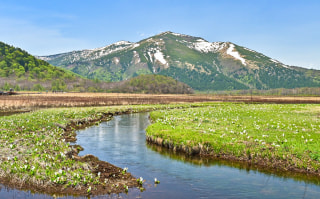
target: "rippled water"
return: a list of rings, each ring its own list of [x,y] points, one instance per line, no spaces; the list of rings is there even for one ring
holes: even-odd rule
[[[103,160],[123,168],[128,167],[130,172],[136,177],[143,177],[146,181],[144,185],[147,191],[141,192],[137,189],[129,189],[129,194],[99,196],[93,198],[106,198],[110,197],[117,198],[117,197],[126,198],[236,198],[320,198],[320,184],[319,179],[309,178],[306,176],[294,176],[288,177],[287,173],[272,173],[260,169],[247,167],[242,164],[227,161],[204,159],[176,154],[157,146],[147,144],[145,140],[145,128],[150,124],[147,113],[136,114],[117,116],[112,120],[77,132],[78,144],[85,148],[79,155],[92,154]],[[37,194],[35,195],[29,192],[17,191],[4,188],[0,192],[0,198],[52,198],[52,196]],[[160,180],[160,184],[155,186],[153,182],[155,177]],[[70,196],[63,198],[74,198]]]

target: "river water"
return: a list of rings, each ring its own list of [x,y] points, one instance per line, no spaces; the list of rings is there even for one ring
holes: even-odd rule
[[[282,176],[279,174],[260,172],[256,169],[251,170],[235,163],[234,164],[215,160],[195,159],[181,155],[174,154],[169,151],[152,145],[148,145],[145,140],[145,128],[150,124],[147,113],[136,114],[117,116],[111,121],[103,123],[98,126],[94,126],[78,132],[78,139],[77,144],[83,146],[84,150],[79,155],[91,154],[95,155],[102,160],[107,161],[122,168],[128,167],[128,171],[132,173],[135,177],[143,177],[146,181],[145,186],[147,190],[141,193],[138,189],[130,189],[128,195],[119,195],[122,197],[137,198],[135,197],[150,198],[320,198],[320,186],[317,185],[317,180],[296,179]],[[160,185],[154,186],[154,178],[160,179]]]
[[[189,157],[182,154],[175,154],[168,150],[152,145],[146,143],[145,134],[145,129],[150,123],[148,119],[148,113],[115,116],[113,120],[77,132],[77,144],[81,145],[84,149],[79,155],[92,154],[96,156],[100,159],[111,163],[122,168],[128,167],[128,172],[130,172],[136,177],[143,177],[146,181],[143,186],[147,189],[142,193],[137,188],[129,189],[128,194],[98,196],[92,198],[206,198],[221,198],[225,199],[246,198],[250,199],[257,198],[265,199],[276,198],[304,199],[311,198],[320,198],[320,180],[309,178],[305,176],[291,176],[281,173],[272,173],[255,168],[249,168],[242,164],[225,161],[196,158]],[[0,191],[0,198],[53,198],[51,196],[3,188]],[[154,185],[154,178],[160,179],[160,184]],[[63,198],[74,198],[71,196],[66,196]]]

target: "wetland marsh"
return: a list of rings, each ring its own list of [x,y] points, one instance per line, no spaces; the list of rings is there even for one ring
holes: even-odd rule
[[[46,109],[18,115],[1,117],[0,121],[1,125],[1,159],[0,166],[2,183],[39,192],[67,194],[96,195],[125,192],[128,185],[129,191],[138,196],[141,192],[131,187],[140,187],[136,181],[141,175],[147,182],[142,186],[147,189],[146,193],[163,192],[163,196],[181,185],[167,183],[171,181],[178,181],[184,176],[178,176],[174,179],[167,178],[163,173],[168,173],[166,165],[164,169],[156,169],[156,173],[152,174],[151,170],[141,171],[134,169],[134,164],[147,166],[149,161],[159,165],[181,164],[183,168],[192,165],[196,172],[198,167],[203,168],[214,168],[217,163],[204,164],[190,164],[190,161],[177,161],[159,153],[159,148],[152,145],[146,145],[146,141],[157,143],[161,149],[168,148],[169,154],[184,153],[185,157],[201,157],[201,161],[212,162],[217,158],[251,165],[269,168],[272,172],[267,177],[281,171],[294,174],[299,173],[306,176],[312,176],[312,180],[298,180],[310,190],[307,194],[318,193],[319,173],[319,144],[319,109],[317,105],[291,104],[293,105],[226,103],[200,103],[192,104],[152,105],[99,107]],[[80,133],[76,136],[75,131],[94,124],[98,125],[103,120],[119,120],[118,115],[136,113],[139,112],[151,112],[152,124],[147,127],[147,136],[139,131],[139,136],[130,133],[135,126],[128,127],[125,135],[118,132],[117,137],[134,137],[132,148],[137,148],[142,145],[138,152],[152,151],[153,156],[167,158],[169,162],[158,162],[143,155],[147,163],[133,161],[132,165],[120,161],[113,162],[112,159],[123,158],[130,160],[135,158],[135,154],[127,151],[127,157],[122,154],[126,150],[115,147],[108,148],[108,159],[98,154],[106,152],[100,146],[108,147],[113,145],[106,141],[98,141],[93,144],[87,138],[80,145],[86,149],[78,155],[80,148],[69,143],[77,137],[81,142]],[[160,189],[153,189],[153,178],[157,178],[162,182],[157,187],[167,187],[167,191]],[[195,182],[206,180],[211,183],[210,171],[207,176],[195,178]],[[116,143],[120,146],[131,146],[114,140],[110,142]],[[96,148],[92,151],[88,150],[86,142]],[[296,185],[295,180],[285,177],[283,181],[289,181]],[[169,176],[175,176],[174,172],[179,173],[179,169],[173,171]],[[187,181],[191,187],[196,184],[191,181]],[[101,172],[107,168],[111,168],[110,172]],[[123,171],[125,167],[129,168],[128,173]],[[237,179],[230,179],[229,184],[233,186],[232,181]],[[81,156],[90,153],[95,156]],[[104,169],[96,166],[104,164]],[[137,122],[133,117],[133,125]],[[190,188],[185,187],[181,190],[186,190]],[[105,135],[99,133],[100,138]],[[96,133],[91,132],[90,137]],[[300,183],[298,190],[302,189]],[[265,176],[259,172],[259,176]],[[208,195],[205,191],[203,196]]]

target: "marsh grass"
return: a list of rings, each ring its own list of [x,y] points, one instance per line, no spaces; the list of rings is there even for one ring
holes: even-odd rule
[[[180,150],[190,154],[196,154],[222,157],[248,161],[252,163],[285,170],[302,170],[313,173],[318,173],[320,165],[320,110],[318,105],[292,104],[251,104],[222,103],[218,104],[212,104],[208,107],[174,110],[163,110],[152,112],[150,116],[154,123],[147,128],[147,140],[175,150]]]
[[[100,179],[100,175],[93,172],[94,169],[88,162],[82,161],[74,157],[74,151],[77,151],[76,146],[71,146],[65,139],[65,128],[72,123],[78,125],[89,124],[91,120],[95,124],[103,119],[110,119],[109,115],[118,115],[116,114],[150,111],[161,109],[182,108],[194,106],[206,106],[206,104],[195,104],[191,105],[187,104],[185,105],[151,105],[129,106],[96,107],[76,108],[67,108],[45,109],[27,113],[9,116],[0,117],[0,175],[1,179],[6,181],[10,184],[20,187],[27,185],[42,189],[58,187],[62,190],[68,188],[75,190],[88,190],[91,186],[90,194],[96,190],[96,185],[102,185],[106,179]],[[70,128],[76,129],[78,126],[71,126]],[[121,175],[127,175],[126,172]],[[74,121],[82,121],[80,123]]]
[[[251,96],[245,95],[236,95],[196,94],[192,95],[172,94],[134,94],[112,93],[44,93],[40,94],[34,93],[25,93],[21,92],[19,95],[7,96],[0,96],[0,112],[21,111],[32,110],[42,108],[71,107],[105,106],[126,105],[158,104],[182,103],[209,102],[219,101],[232,102],[261,103],[320,103],[320,97],[312,96],[314,97],[307,97],[299,96],[301,97],[289,96],[263,96],[255,95]]]

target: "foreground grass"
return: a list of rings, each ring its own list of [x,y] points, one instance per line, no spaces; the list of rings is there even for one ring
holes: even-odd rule
[[[71,188],[75,190],[88,190],[90,192],[94,190],[95,185],[101,184],[100,175],[92,172],[93,168],[87,163],[76,159],[71,155],[74,149],[64,140],[65,136],[65,132],[64,128],[73,121],[98,121],[103,118],[107,114],[115,115],[127,112],[135,112],[150,111],[160,109],[167,109],[181,107],[190,107],[190,105],[142,105],[138,106],[93,107],[87,108],[64,108],[39,110],[34,112],[3,117],[0,117],[0,175],[1,179],[5,179],[11,184],[18,186],[30,185],[36,188],[58,187],[67,188]],[[108,179],[103,181],[107,183]]]
[[[190,109],[176,110],[163,110],[152,112],[151,119],[155,122],[147,128],[147,140],[169,148],[186,152],[190,154],[200,153],[202,155],[209,155],[248,161],[253,163],[275,168],[290,170],[299,170],[319,174],[320,162],[320,109],[319,105],[293,105],[288,104],[284,105],[274,104],[242,104],[223,103],[219,104],[213,104],[209,107],[203,107]]]

